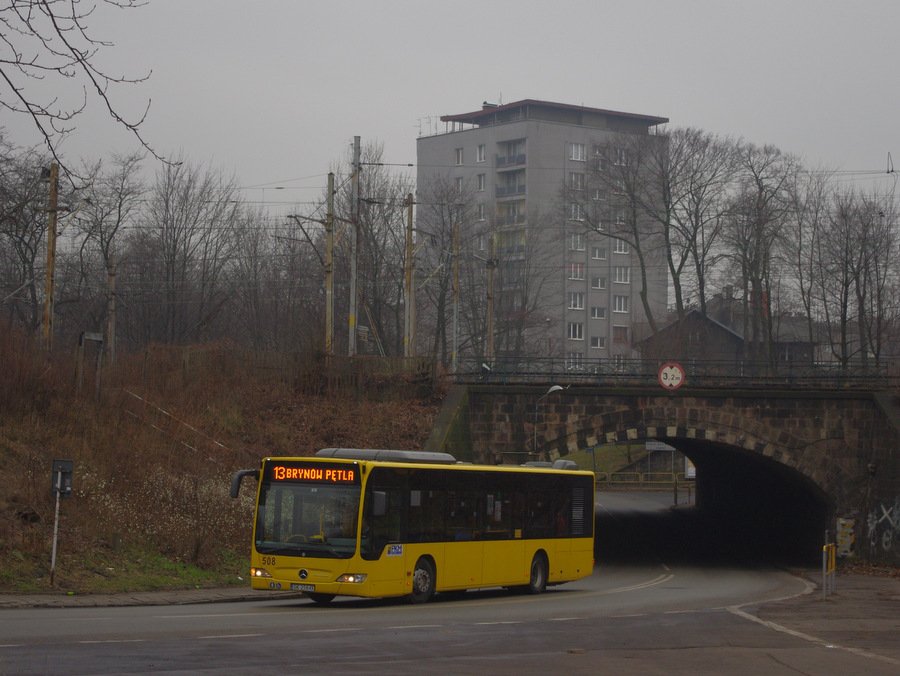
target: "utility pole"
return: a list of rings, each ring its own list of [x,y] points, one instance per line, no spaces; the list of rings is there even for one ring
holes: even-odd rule
[[[407,202],[408,212],[406,238],[405,297],[405,309],[404,356],[410,357],[415,355],[415,276],[414,271],[415,267],[412,241],[413,223],[413,195],[408,193]]]
[[[110,263],[108,269],[108,314],[107,343],[109,355],[109,361],[110,365],[114,364],[116,359],[116,339],[115,316],[116,309],[115,292],[115,266]]]
[[[45,346],[48,352],[52,352],[55,282],[55,268],[57,229],[58,191],[58,163],[52,163],[49,172],[49,196],[48,217],[47,260],[45,296],[43,325]]]
[[[458,341],[459,307],[459,221],[454,223],[454,266],[453,289],[453,305],[454,309],[453,322],[452,351],[451,369],[453,374],[457,374],[458,358]]]
[[[493,367],[494,353],[494,272],[497,262],[494,252],[495,245],[493,236],[490,236],[488,246],[487,275],[487,342],[486,357],[489,366]]]
[[[351,278],[350,282],[348,355],[354,357],[357,353],[357,328],[356,323],[358,304],[358,255],[359,233],[359,183],[360,161],[360,137],[355,135],[353,150],[353,165],[351,199]]]
[[[325,344],[325,352],[328,356],[333,354],[334,328],[334,308],[333,275],[334,222],[334,173],[329,172],[328,176],[327,195],[327,211],[325,224],[326,238],[325,278],[326,292]]]

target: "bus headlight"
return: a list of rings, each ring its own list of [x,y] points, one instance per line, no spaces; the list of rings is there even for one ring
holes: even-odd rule
[[[265,569],[261,568],[257,568],[251,567],[250,572],[251,577],[264,578],[271,578],[272,576]]]
[[[336,581],[340,583],[362,583],[366,579],[367,575],[365,574],[342,574]]]

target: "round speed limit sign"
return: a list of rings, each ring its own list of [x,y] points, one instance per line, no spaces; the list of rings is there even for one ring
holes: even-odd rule
[[[678,363],[667,363],[662,366],[658,373],[658,381],[660,385],[666,389],[677,389],[683,384],[685,377],[684,369]]]

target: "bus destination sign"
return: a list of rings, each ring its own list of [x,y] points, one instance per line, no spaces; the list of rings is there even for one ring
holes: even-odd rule
[[[271,461],[266,464],[264,479],[270,481],[289,481],[322,484],[341,484],[360,485],[359,467],[357,463],[342,464],[282,461]]]

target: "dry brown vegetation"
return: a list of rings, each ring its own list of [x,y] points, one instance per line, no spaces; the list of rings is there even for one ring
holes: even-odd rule
[[[431,390],[422,398],[410,399],[408,383],[379,384],[378,400],[360,392],[302,394],[293,386],[244,371],[225,347],[205,347],[204,369],[183,370],[182,350],[155,348],[152,364],[145,353],[126,357],[113,369],[104,371],[99,399],[94,398],[93,375],[86,370],[81,393],[74,383],[74,356],[59,353],[51,360],[31,340],[17,333],[0,333],[0,591],[49,589],[54,503],[51,494],[51,470],[54,457],[75,460],[73,499],[62,501],[55,586],[90,591],[233,582],[247,572],[253,492],[245,489],[236,502],[227,495],[232,472],[256,466],[260,458],[271,455],[309,455],[326,446],[421,448],[429,434],[440,403],[440,393]]]

